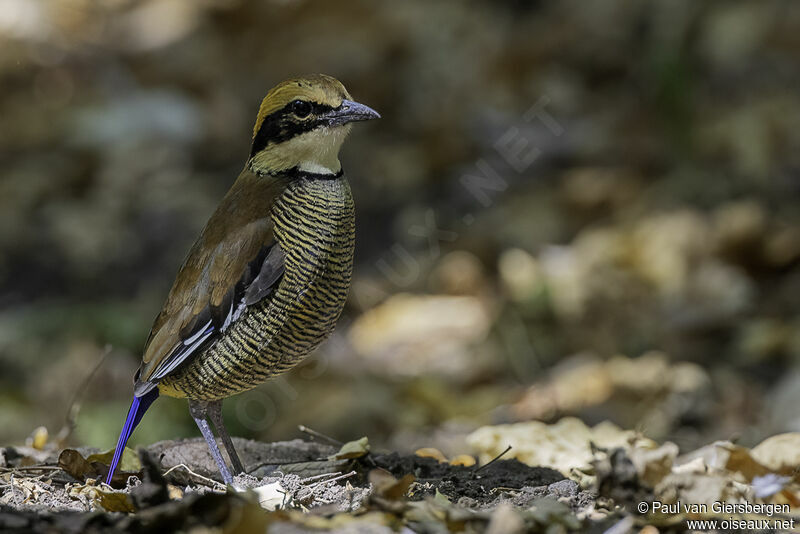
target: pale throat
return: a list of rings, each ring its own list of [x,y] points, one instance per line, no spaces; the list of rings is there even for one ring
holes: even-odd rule
[[[320,128],[301,134],[281,143],[269,145],[253,157],[251,165],[254,171],[277,172],[295,167],[302,171],[316,174],[335,175],[341,171],[341,164],[338,157],[340,149],[350,129],[350,124],[333,128]]]

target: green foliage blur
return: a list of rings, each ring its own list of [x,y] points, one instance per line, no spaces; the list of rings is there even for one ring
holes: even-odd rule
[[[163,0],[6,0],[0,17],[0,444],[23,441],[40,424],[57,433],[75,396],[81,406],[72,443],[112,447],[125,415],[142,346],[185,253],[244,162],[259,101],[273,84],[294,75],[320,71],[341,79],[355,98],[378,110],[384,119],[355,128],[341,155],[357,204],[357,264],[350,302],[337,332],[313,359],[288,375],[225,403],[232,433],[268,441],[297,437],[299,423],[347,441],[368,434],[372,442],[407,450],[434,444],[447,452],[449,440],[486,423],[578,415],[590,423],[605,419],[686,445],[734,437],[753,444],[766,434],[800,429],[800,102],[800,4],[788,2],[459,1]],[[183,401],[160,399],[135,433],[132,445],[197,434]]]

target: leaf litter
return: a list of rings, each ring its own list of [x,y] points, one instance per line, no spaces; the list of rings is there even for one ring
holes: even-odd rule
[[[83,449],[49,450],[46,445],[0,448],[0,530],[11,532],[122,532],[153,528],[204,528],[290,533],[326,530],[345,532],[393,532],[404,528],[425,532],[634,532],[653,525],[664,531],[680,532],[690,514],[638,514],[636,506],[640,502],[687,503],[773,503],[787,506],[790,512],[779,516],[795,517],[800,503],[798,433],[770,437],[752,450],[723,440],[682,455],[675,443],[659,443],[607,423],[591,427],[571,417],[552,424],[530,423],[491,426],[476,430],[467,440],[476,456],[458,455],[450,458],[430,446],[409,455],[374,451],[366,437],[337,446],[301,440],[267,443],[235,439],[250,475],[238,475],[230,488],[215,481],[215,468],[202,439],[160,442],[134,453],[127,449],[123,459],[125,480],[114,479],[112,487],[102,482],[109,453]],[[691,518],[713,518],[715,514],[692,512]]]

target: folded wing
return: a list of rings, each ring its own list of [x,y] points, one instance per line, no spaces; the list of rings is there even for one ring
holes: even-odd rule
[[[190,251],[180,270],[163,308],[154,323],[147,342],[141,366],[136,376],[134,395],[140,397],[155,387],[157,383],[210,344],[236,320],[246,308],[266,298],[278,284],[284,272],[284,254],[274,237],[272,222],[269,217],[269,209],[277,192],[273,186],[253,192],[253,182],[247,187],[236,187],[243,181],[254,180],[253,176],[243,174],[225,198]],[[251,198],[244,202],[244,191],[249,189],[250,194],[261,194],[257,203],[253,203]],[[237,210],[241,206],[248,206],[247,211]]]

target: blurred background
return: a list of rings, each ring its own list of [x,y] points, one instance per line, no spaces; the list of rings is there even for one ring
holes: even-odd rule
[[[449,454],[463,452],[463,435],[483,424],[577,416],[591,424],[605,420],[690,448],[720,438],[752,444],[773,433],[800,429],[800,70],[800,3],[784,2],[449,0],[441,1],[163,0],[0,0],[0,444],[21,442],[40,424],[58,433],[75,398],[81,407],[70,443],[112,448],[130,402],[131,382],[146,336],[188,248],[245,162],[257,107],[269,87],[290,76],[321,71],[341,79],[355,98],[379,110],[384,119],[355,127],[341,155],[358,205],[357,264],[349,304],[335,334],[308,362],[284,377],[226,402],[224,411],[232,433],[265,441],[299,437],[298,423],[346,441],[366,434],[375,445],[404,451],[434,445]],[[162,398],[144,420],[132,445],[198,434],[184,401]]]

